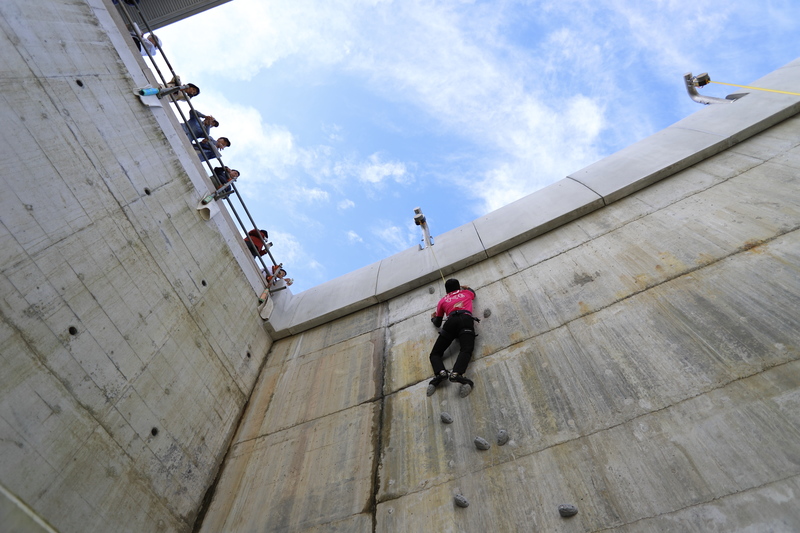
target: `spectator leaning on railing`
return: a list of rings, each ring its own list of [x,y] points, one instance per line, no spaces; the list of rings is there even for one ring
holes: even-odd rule
[[[158,51],[158,47],[162,46],[162,41],[158,37],[151,33],[143,36],[144,40],[140,39],[136,33],[132,32],[130,33],[142,56],[146,56],[155,57]]]
[[[260,229],[253,229],[248,232],[248,236],[243,239],[245,243],[253,256],[253,257],[265,255],[273,243],[267,242],[268,234],[266,230]]]
[[[220,137],[219,139],[215,139],[209,136],[194,145],[201,162],[205,161],[206,159],[210,160],[218,157],[218,152],[231,145],[231,143],[227,137]]]
[[[211,128],[219,127],[219,122],[213,117],[191,108],[188,119],[181,126],[193,145],[201,161],[216,159],[220,156],[219,151],[232,145],[227,137],[212,138],[209,133]],[[144,100],[145,97],[156,96],[160,99],[171,96],[168,100],[188,102],[200,93],[200,88],[191,83],[183,84],[179,76],[172,71],[174,77],[164,85],[141,87],[136,92],[147,105],[155,105]],[[226,197],[234,192],[232,185],[225,186],[240,176],[239,171],[225,166],[214,167],[211,177],[218,191],[203,198],[203,204]],[[122,10],[122,14],[126,17],[129,30],[133,28],[130,34],[142,56],[148,56],[154,59],[162,45],[161,39],[152,33],[142,34],[135,23],[131,20],[126,11]],[[268,241],[268,232],[262,229],[251,229],[243,240],[254,258],[269,254],[272,243]],[[266,268],[262,271],[268,286],[278,290],[294,283],[291,278],[286,277],[287,273],[281,264],[272,267],[270,272]],[[140,0],[111,0],[115,5],[122,1],[129,5],[136,5]],[[153,64],[160,75],[162,74],[154,60]]]
[[[219,122],[211,115],[206,115],[196,110],[190,110],[190,116],[186,123],[182,123],[182,126],[190,141],[194,141],[195,138],[199,140],[208,137],[210,129],[219,126]],[[193,133],[195,137],[191,137]]]

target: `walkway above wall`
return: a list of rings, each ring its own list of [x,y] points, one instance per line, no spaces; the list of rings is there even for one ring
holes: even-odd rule
[[[500,253],[638,191],[712,156],[800,112],[800,96],[750,90],[747,95],[729,104],[709,105],[669,127],[536,192],[475,220],[436,237],[435,257],[428,251],[414,247],[295,295],[286,290],[274,294],[275,308],[266,326],[275,340],[295,334],[375,304],[439,279],[439,266],[445,276]],[[800,86],[800,58],[750,84],[755,87],[796,92]]]

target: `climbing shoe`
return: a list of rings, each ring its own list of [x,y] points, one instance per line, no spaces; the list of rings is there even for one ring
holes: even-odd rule
[[[448,380],[449,373],[445,370],[443,370],[430,381],[427,390],[427,396],[433,395],[435,391],[437,386],[443,381]]]
[[[469,395],[474,387],[474,382],[460,374],[455,373],[451,373],[448,379],[452,382],[455,382],[461,384],[459,394],[461,398],[465,397]]]

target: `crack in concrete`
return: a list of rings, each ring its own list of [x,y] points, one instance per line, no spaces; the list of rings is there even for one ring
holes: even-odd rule
[[[630,522],[621,522],[599,529],[593,529],[589,533],[600,533],[613,530],[623,526],[630,526],[650,519],[661,517],[666,517],[690,509],[702,507],[717,502],[735,495],[744,494],[774,485],[796,478],[800,478],[800,474],[793,474],[782,478],[764,483],[760,485],[733,492],[704,501],[689,505],[681,508],[666,512],[642,517]]]
[[[566,444],[573,443],[585,438],[604,433],[639,420],[670,409],[715,391],[723,389],[734,383],[748,379],[779,367],[797,362],[798,358],[787,361],[763,368],[749,375],[740,377],[721,384],[718,386],[681,399],[663,407],[649,411],[621,421],[615,424],[592,431],[539,448],[518,456],[515,454],[511,459],[487,465],[459,476],[453,477],[417,490],[411,490],[405,493],[385,499],[379,503],[387,502],[434,487],[454,482],[458,480],[507,463],[515,462],[519,459],[540,453]]]

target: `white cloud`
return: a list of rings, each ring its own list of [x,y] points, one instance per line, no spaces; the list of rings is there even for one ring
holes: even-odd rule
[[[387,179],[391,179],[398,183],[407,183],[410,178],[406,170],[406,166],[402,163],[394,161],[383,162],[379,154],[376,153],[369,156],[367,160],[358,167],[358,177],[360,181],[375,184],[379,184]]]
[[[724,40],[731,18],[751,16],[755,8],[746,2],[704,4],[686,0],[639,4],[627,0],[540,2],[497,2],[482,4],[452,0],[413,2],[334,0],[322,3],[309,0],[237,0],[191,18],[195,33],[204,37],[203,53],[198,54],[197,40],[163,29],[168,47],[186,51],[180,56],[193,58],[185,66],[189,72],[207,72],[226,80],[246,80],[279,61],[290,60],[300,69],[335,68],[359,77],[374,90],[393,99],[410,102],[443,127],[494,153],[484,161],[483,178],[506,175],[520,195],[559,179],[604,155],[604,144],[624,145],[652,131],[649,118],[620,94],[641,87],[642,79],[621,79],[615,74],[630,63],[640,62],[657,75],[671,76],[692,67],[698,40]],[[276,167],[295,156],[319,179],[337,176],[314,149],[298,151],[289,132],[278,129],[260,132],[269,140],[262,158]],[[386,162],[358,169],[360,180],[376,184],[403,175],[402,163]],[[791,8],[772,3],[756,24],[765,27],[790,20]],[[526,49],[510,41],[505,32],[521,18],[531,28]],[[332,142],[342,140],[335,126],[329,131]],[[489,207],[496,204],[494,192],[484,197]],[[614,122],[609,122],[609,105],[613,107]],[[219,28],[236,28],[235,36]]]
[[[301,267],[308,273],[319,275],[323,275],[325,270],[322,264],[317,260],[302,245],[297,237],[290,233],[278,230],[269,230],[270,241],[274,243],[271,251],[279,260],[284,266],[290,277],[295,277],[291,270]],[[307,286],[311,280],[300,280],[302,285]]]
[[[202,108],[199,99],[193,103],[199,111],[215,115],[221,126],[211,130],[214,137],[227,136],[232,144],[222,152],[223,162],[242,173],[237,186],[250,197],[260,201],[278,199],[287,206],[329,201],[329,191],[298,178],[298,172],[303,171],[309,180],[323,180],[329,173],[334,155],[328,147],[322,146],[303,147],[298,145],[293,134],[282,126],[265,122],[259,111],[251,106],[232,103],[223,95],[212,90],[203,93]]]
[[[350,0],[331,1],[322,3],[310,0],[236,0],[194,16],[191,20],[195,35],[202,36],[202,41],[187,37],[168,27],[157,32],[175,53],[191,59],[181,66],[192,73],[202,71],[222,76],[227,80],[250,80],[261,70],[287,58],[317,66],[341,63],[364,45],[360,36],[364,31],[363,23],[374,13],[378,4],[391,4],[391,2]]]
[[[378,239],[377,245],[383,255],[388,256],[404,250],[412,246],[417,236],[413,226],[409,227],[404,227],[385,221],[378,221],[372,230],[372,234]]]
[[[252,106],[230,102],[222,93],[212,90],[202,92],[202,103],[199,98],[192,101],[196,109],[216,117],[221,126],[210,131],[211,135],[215,137],[225,136],[231,140],[231,146],[222,153],[224,159],[235,160],[241,171],[258,170],[246,177],[250,181],[270,181],[274,178],[283,178],[287,176],[286,168],[297,165],[300,160],[310,157],[305,150],[298,147],[292,134],[284,127],[267,123],[263,119],[260,112]]]
[[[324,124],[322,127],[323,132],[327,133],[328,140],[332,142],[341,142],[345,140],[343,133],[343,128],[336,124]]]
[[[307,201],[312,202],[327,202],[329,198],[328,192],[322,190],[317,188],[306,188],[304,187],[298,190],[303,198],[304,197]]]
[[[663,118],[700,109],[685,96],[681,77],[688,69],[746,83],[755,78],[741,79],[737,73],[758,60],[769,66],[800,18],[800,4],[783,0],[764,6],[750,1],[732,0],[725,4],[678,0],[638,3],[627,0],[558,0],[483,2],[440,0],[398,2],[374,0],[236,0],[191,18],[191,35],[167,27],[159,32],[169,53],[175,49],[185,81],[205,77],[207,83],[241,83],[270,68],[312,86],[326,76],[346,78],[366,93],[413,114],[423,126],[446,140],[438,161],[410,156],[372,137],[365,142],[349,122],[346,130],[329,117],[330,122],[314,125],[318,138],[264,120],[254,107],[233,104],[205,86],[197,102],[203,112],[213,112],[222,123],[218,135],[227,135],[234,145],[222,154],[243,172],[239,187],[262,203],[278,201],[286,216],[302,223],[311,234],[324,225],[314,218],[323,202],[342,211],[357,207],[368,210],[361,197],[394,194],[414,181],[431,200],[446,186],[474,196],[475,215],[501,207],[665,126]],[[368,221],[374,232],[347,236],[364,240],[365,248],[395,253],[414,243],[419,236],[396,223]],[[399,115],[371,118],[397,138],[415,134]],[[711,70],[726,63],[729,72]],[[203,35],[202,54],[195,35]],[[778,40],[766,49],[764,41]],[[349,198],[335,203],[330,198]]]
[[[345,199],[337,203],[337,209],[341,210],[341,211],[349,209],[355,207],[355,203],[351,200],[349,199]]]
[[[560,95],[547,95],[527,70],[541,66],[543,62],[523,55],[503,38],[502,31],[510,7],[503,5],[465,6],[458,2],[416,3],[339,1],[335,2],[237,0],[210,11],[216,15],[195,21],[198,34],[211,36],[207,54],[202,54],[202,68],[214,70],[224,79],[244,79],[284,58],[312,68],[325,65],[358,75],[378,93],[410,102],[450,132],[462,136],[493,155],[483,160],[485,171],[477,179],[501,176],[515,183],[515,194],[521,195],[556,180],[597,158],[596,138],[606,125],[602,106],[588,95],[581,98],[580,107],[590,112],[591,121],[579,120],[581,112],[574,107],[563,110]],[[338,158],[326,147],[299,148],[289,132],[275,126],[245,131],[253,140],[239,145],[258,156],[267,173],[282,177],[287,166],[301,164],[316,180],[347,179],[350,175],[362,182],[377,185],[392,181],[405,184],[412,178],[405,163],[373,154],[361,162]],[[227,46],[213,33],[226,19],[237,21],[236,49],[223,54]],[[585,54],[586,37],[567,48],[571,35],[562,35],[550,52],[559,56]],[[496,206],[497,195],[477,186],[473,192],[484,201],[484,210]],[[340,140],[340,131],[334,125],[330,129],[330,140]]]
[[[348,231],[347,231],[346,235],[348,242],[352,244],[357,243],[362,243],[364,242],[362,238],[355,231],[351,230],[350,230]]]

